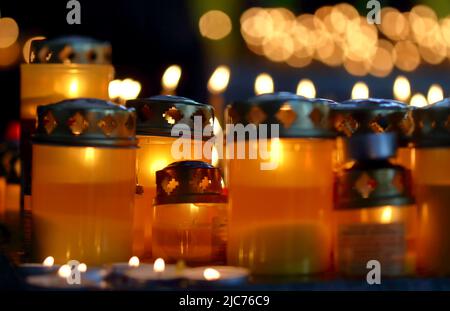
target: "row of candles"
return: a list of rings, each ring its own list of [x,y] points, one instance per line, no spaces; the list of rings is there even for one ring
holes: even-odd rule
[[[438,184],[445,188],[445,176],[429,164],[439,163],[445,171],[448,149],[444,145],[437,148],[415,148],[401,143],[397,157],[392,137],[372,138],[370,132],[398,131],[401,137],[411,135],[411,107],[396,102],[377,100],[356,101],[339,104],[323,99],[308,99],[292,94],[267,94],[231,105],[227,110],[229,122],[246,124],[277,123],[281,128],[280,137],[269,144],[270,160],[277,163],[276,169],[264,171],[259,168],[265,159],[233,159],[221,169],[225,176],[225,184],[218,169],[202,161],[186,161],[173,164],[171,149],[177,137],[171,137],[170,132],[175,124],[182,123],[194,130],[193,116],[200,114],[207,123],[215,118],[212,108],[185,98],[162,96],[126,101],[128,109],[99,100],[89,99],[66,100],[54,105],[47,104],[69,97],[108,98],[108,88],[112,75],[112,66],[99,64],[47,63],[49,56],[44,55],[39,62],[22,66],[22,156],[24,164],[24,210],[32,212],[37,258],[53,255],[60,264],[70,259],[80,260],[91,266],[122,261],[134,254],[145,260],[159,256],[170,262],[183,260],[192,265],[232,264],[249,268],[252,273],[266,275],[308,275],[330,271],[333,252],[339,272],[356,275],[361,273],[362,263],[368,255],[381,257],[387,264],[386,275],[401,275],[414,273],[416,236],[415,205],[409,190],[407,171],[390,163],[389,158],[414,172],[415,181],[421,185],[417,194],[422,212],[422,256],[422,264],[427,273],[448,274],[447,259],[446,217],[434,218],[448,202],[443,191],[432,199],[426,191]],[[362,156],[351,147],[347,155],[342,136],[335,140],[335,130],[348,136],[361,132],[365,138],[359,144],[362,152],[387,146],[389,153]],[[32,114],[38,105],[38,127],[34,137],[32,170],[27,141],[34,130]],[[36,45],[33,51],[38,57],[47,49],[62,57],[56,41]],[[426,116],[417,128],[442,130],[441,117],[430,121]],[[333,213],[333,181],[335,172],[343,190]],[[86,53],[84,44],[64,42],[76,52]],[[69,81],[67,86],[73,97],[59,93],[61,81]],[[248,151],[255,147],[249,140],[236,141]],[[446,112],[446,101],[434,107]],[[333,234],[333,218],[340,227]],[[230,207],[224,199],[228,190],[230,197]],[[433,249],[431,241],[439,241],[440,246]],[[197,141],[186,138],[188,144],[196,145]],[[89,47],[99,53],[98,44]],[[338,116],[330,123],[332,111]],[[192,155],[187,159],[206,160]],[[137,124],[137,141],[134,133]]]

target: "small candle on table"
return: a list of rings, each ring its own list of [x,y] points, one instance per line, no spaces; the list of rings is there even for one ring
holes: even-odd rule
[[[249,275],[249,270],[241,267],[225,266],[213,266],[211,267],[199,267],[186,269],[183,274],[183,277],[187,279],[190,283],[194,285],[207,286],[212,286],[216,285],[223,286],[228,286],[239,285],[247,282]]]
[[[24,275],[28,276],[33,275],[38,275],[52,273],[56,272],[60,267],[60,265],[55,265],[54,262],[54,258],[51,256],[47,256],[42,263],[29,263],[21,264],[19,267],[19,272]]]
[[[176,89],[180,80],[182,71],[180,66],[176,65],[170,65],[165,71],[162,77],[162,94],[165,95],[176,95]]]
[[[125,275],[130,279],[135,281],[139,283],[156,284],[167,284],[176,283],[181,280],[181,272],[182,268],[177,265],[166,265],[164,260],[161,257],[155,260],[154,265],[145,264],[136,269],[126,271]]]

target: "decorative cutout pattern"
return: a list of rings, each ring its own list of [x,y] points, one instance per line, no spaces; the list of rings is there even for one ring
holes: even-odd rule
[[[353,133],[358,129],[359,125],[358,123],[351,115],[347,115],[341,120],[337,123],[336,128],[339,132],[343,133],[348,137],[352,136]]]
[[[76,114],[71,117],[67,120],[67,124],[71,130],[72,134],[77,135],[77,136],[82,134],[89,126],[89,124],[86,120],[81,114],[82,113],[77,112]]]
[[[183,118],[183,114],[175,107],[172,107],[162,114],[163,117],[168,123],[172,125],[176,123],[182,119]]]
[[[321,111],[318,107],[314,107],[310,114],[309,115],[310,120],[317,126],[321,124],[322,122],[323,117],[323,113]]]
[[[290,128],[297,118],[297,114],[296,113],[289,104],[286,103],[281,106],[279,110],[275,115],[275,116],[279,121],[285,128]]]
[[[141,109],[140,117],[142,121],[146,121],[150,119],[151,118],[153,114],[149,106],[150,105],[145,104]]]
[[[98,126],[102,129],[103,133],[107,136],[110,136],[112,133],[117,127],[117,123],[112,116],[108,115],[98,122]]]
[[[174,178],[172,178],[169,180],[167,179],[163,181],[162,186],[164,191],[169,195],[179,186],[179,182]]]
[[[266,120],[267,116],[265,112],[260,108],[257,106],[252,106],[250,110],[247,115],[247,120],[251,123],[258,125],[262,123]]]
[[[402,174],[396,173],[393,178],[391,182],[393,186],[397,189],[398,192],[403,193],[405,189],[404,181],[403,178]]]
[[[365,172],[357,179],[357,180],[355,184],[355,188],[360,194],[363,198],[367,199],[370,195],[375,189],[377,185],[376,181],[372,178]]]
[[[401,130],[402,130],[404,134],[409,136],[412,135],[412,134],[414,130],[414,122],[411,111],[410,113],[409,111],[405,116],[400,122],[399,126]]]
[[[201,191],[205,192],[211,183],[211,180],[206,177],[207,176],[203,177],[198,185],[199,189],[201,189]]]
[[[43,125],[47,133],[47,134],[51,134],[56,127],[57,125],[56,119],[51,111],[49,111],[43,118]]]

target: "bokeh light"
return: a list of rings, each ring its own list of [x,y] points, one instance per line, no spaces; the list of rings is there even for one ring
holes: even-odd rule
[[[19,28],[15,20],[9,17],[3,17],[5,18],[0,18],[0,48],[7,48],[14,44],[17,40],[19,33]]]
[[[221,39],[225,37],[230,33],[232,29],[232,25],[230,17],[222,11],[218,10],[212,10],[207,12],[200,17],[199,24],[199,29],[202,36],[212,40],[217,40]]]

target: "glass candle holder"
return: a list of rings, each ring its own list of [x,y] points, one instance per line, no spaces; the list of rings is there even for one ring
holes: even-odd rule
[[[418,269],[421,274],[433,276],[450,276],[450,270],[450,217],[450,128],[450,99],[444,99],[443,101],[418,109],[413,112],[415,123],[414,139],[416,150],[416,164],[413,175],[419,210],[420,224],[418,246]]]
[[[383,133],[381,134],[358,134],[347,140],[348,153],[355,161],[351,168],[341,171],[336,177],[334,248],[335,268],[339,274],[352,277],[361,277],[367,274],[367,263],[372,260],[377,260],[381,266],[381,275],[395,277],[415,274],[417,226],[417,212],[415,202],[411,192],[412,187],[411,182],[410,171],[398,165],[393,164],[388,160],[396,155],[396,139],[394,133]]]
[[[414,158],[413,149],[410,144],[413,128],[413,121],[411,113],[413,107],[407,105],[398,101],[387,99],[370,98],[368,99],[358,99],[345,101],[332,107],[332,118],[336,132],[339,134],[336,141],[335,160],[335,169],[348,168],[352,166],[352,160],[346,151],[344,137],[350,137],[357,134],[393,132],[397,134],[398,140],[398,147],[396,156],[391,161],[402,166],[410,170],[414,164]]]
[[[137,154],[137,185],[135,203],[134,241],[133,245],[134,253],[143,259],[152,257],[152,223],[153,215],[152,211],[153,201],[156,195],[156,171],[160,170],[174,161],[183,160],[199,160],[210,161],[211,157],[203,153],[204,141],[212,137],[212,129],[203,131],[205,126],[212,125],[214,118],[214,112],[211,106],[199,103],[187,98],[167,95],[131,100],[126,103],[127,107],[132,107],[136,109],[138,117],[137,122],[137,135],[139,147]],[[186,151],[186,153],[177,154],[178,151]],[[172,148],[176,144],[181,148],[174,147],[174,153]],[[197,117],[197,125],[193,118]],[[190,150],[181,150],[186,147]]]
[[[200,161],[183,161],[173,163],[156,173],[157,194],[155,200],[153,226],[152,248],[154,257],[163,258],[167,261],[175,263],[181,260],[191,266],[201,265],[224,264],[226,259],[227,225],[228,212],[227,207],[227,198],[223,192],[223,180],[218,169],[207,163]]]
[[[318,99],[309,99],[286,93],[277,93],[258,96],[247,101],[230,105],[227,110],[229,121],[234,124],[242,123],[249,126],[269,123],[270,133],[263,133],[260,126],[254,139],[234,137],[234,133],[227,133],[229,172],[229,194],[230,204],[228,264],[248,267],[254,275],[307,275],[328,271],[331,266],[332,237],[331,226],[333,174],[332,165],[332,154],[334,143],[331,125],[328,121],[329,107],[334,102]],[[239,149],[249,151],[245,156],[238,156]],[[274,126],[279,128],[279,136],[272,132]],[[228,144],[236,138],[233,150]],[[249,156],[252,149],[255,156]],[[268,152],[262,152],[266,146]],[[268,141],[261,137],[269,137]]]
[[[67,262],[70,258],[91,265],[99,265],[111,262],[125,261],[132,256],[132,227],[135,185],[135,109],[127,109],[105,101],[94,99],[75,99],[38,107],[38,127],[33,142],[32,200],[34,233],[37,259],[52,255],[56,262]]]

